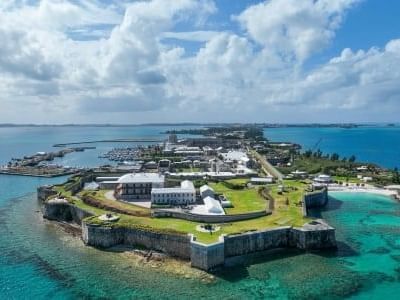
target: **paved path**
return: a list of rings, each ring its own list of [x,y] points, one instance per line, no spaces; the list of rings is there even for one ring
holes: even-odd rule
[[[279,180],[283,180],[283,175],[273,166],[261,155],[255,151],[253,149],[251,152],[257,161],[261,164],[262,168],[265,173],[269,174]]]

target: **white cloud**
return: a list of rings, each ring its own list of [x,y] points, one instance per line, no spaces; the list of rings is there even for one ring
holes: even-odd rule
[[[215,4],[208,0],[176,0],[128,1],[105,5],[104,1],[72,0],[45,0],[29,4],[19,1],[7,0],[0,4],[0,54],[0,118],[5,121],[26,122],[106,122],[219,121],[331,121],[347,118],[380,118],[384,112],[399,113],[400,73],[394,66],[400,63],[400,40],[390,40],[383,49],[356,50],[344,49],[341,54],[316,67],[304,71],[303,62],[330,43],[347,12],[358,0],[270,0],[249,7],[231,21],[243,25],[245,33],[220,31],[218,27],[211,29],[206,18],[217,11]],[[173,46],[165,40],[172,39],[201,42],[200,48],[188,51],[183,47]],[[21,103],[26,111],[31,111],[27,118],[21,119],[15,111],[21,111]],[[189,30],[182,31],[181,25],[191,24]],[[309,119],[309,114],[313,114],[314,119]]]
[[[206,42],[210,40],[214,37],[220,34],[220,32],[216,31],[192,31],[190,32],[166,32],[161,35],[162,40],[163,39],[173,39],[189,41],[200,42]]]
[[[332,40],[335,34],[335,30],[339,27],[346,11],[360,0],[270,0],[250,7],[235,18],[240,22],[251,38],[265,47],[273,50],[280,54],[284,59],[296,59],[302,61],[306,59],[312,54],[327,46]]]

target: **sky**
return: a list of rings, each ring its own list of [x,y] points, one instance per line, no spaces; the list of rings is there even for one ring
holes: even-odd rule
[[[330,123],[335,122],[397,122],[400,111],[400,2],[396,0],[161,0],[136,1],[127,0],[0,0],[0,123],[27,123],[50,124],[77,123],[116,123],[120,124],[202,122]]]

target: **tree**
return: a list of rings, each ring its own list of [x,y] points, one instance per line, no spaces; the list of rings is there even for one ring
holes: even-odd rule
[[[356,157],[353,155],[351,156],[350,156],[348,160],[350,163],[354,163],[356,161]]]
[[[396,168],[398,167],[394,168],[393,175],[393,183],[400,183],[400,176],[398,168]]]
[[[307,158],[310,158],[312,155],[312,151],[310,150],[308,150],[304,152],[304,156]]]
[[[339,160],[339,154],[335,153],[333,153],[330,158],[332,161],[336,161]]]

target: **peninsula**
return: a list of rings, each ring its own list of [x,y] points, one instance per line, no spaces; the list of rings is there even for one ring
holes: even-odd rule
[[[141,247],[190,261],[192,266],[207,271],[223,266],[241,256],[278,248],[296,248],[306,251],[313,250],[332,249],[336,247],[335,230],[323,220],[314,218],[309,209],[323,207],[328,203],[328,188],[345,189],[353,188],[368,189],[372,181],[396,183],[395,173],[382,169],[377,166],[356,163],[355,157],[340,160],[337,154],[325,155],[318,150],[301,151],[300,146],[292,143],[272,143],[263,137],[262,127],[250,125],[203,129],[204,136],[180,139],[174,132],[170,132],[168,139],[160,143],[127,151],[119,148],[113,152],[124,152],[124,158],[133,162],[128,164],[84,170],[72,176],[65,184],[39,187],[38,196],[43,204],[43,216],[48,219],[76,224],[81,228],[83,240],[87,245],[105,249],[117,245]],[[397,196],[397,190],[388,190],[389,195]]]

